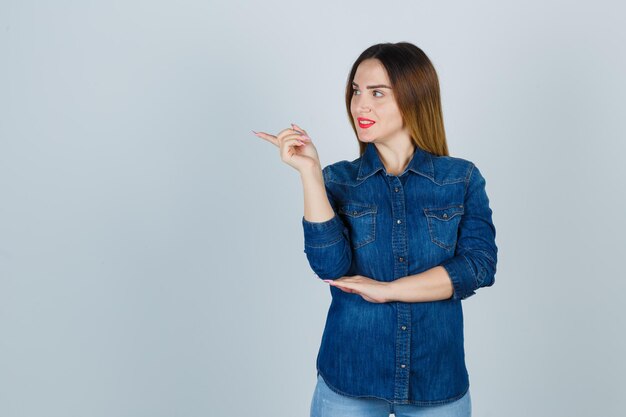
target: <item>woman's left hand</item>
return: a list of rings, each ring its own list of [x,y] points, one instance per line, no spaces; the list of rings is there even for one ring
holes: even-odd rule
[[[358,294],[367,301],[377,303],[383,303],[391,301],[390,296],[390,291],[389,282],[383,282],[359,275],[355,275],[353,276],[346,276],[333,280],[323,280],[326,282],[340,289],[345,292]]]

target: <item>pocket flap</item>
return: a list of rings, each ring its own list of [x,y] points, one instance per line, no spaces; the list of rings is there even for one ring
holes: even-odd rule
[[[455,206],[450,206],[443,208],[425,208],[424,212],[427,217],[433,217],[443,221],[447,221],[455,217],[455,216],[464,214],[464,209],[463,205],[453,205]]]
[[[343,214],[353,217],[360,217],[368,214],[377,213],[377,205],[370,205],[361,203],[357,203],[349,202],[350,203],[345,203],[340,206],[338,210]]]

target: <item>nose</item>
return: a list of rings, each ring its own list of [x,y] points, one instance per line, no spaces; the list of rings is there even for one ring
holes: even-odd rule
[[[368,102],[367,104],[367,100],[361,99],[356,99],[358,100],[357,103],[356,108],[359,113],[367,113],[370,111],[370,107]]]
[[[356,123],[356,118],[359,116],[368,117],[372,107],[371,104],[372,99],[366,95],[360,94],[353,94],[351,105],[350,107],[353,113],[353,116]]]

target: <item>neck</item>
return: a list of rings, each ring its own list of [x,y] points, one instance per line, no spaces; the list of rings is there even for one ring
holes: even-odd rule
[[[402,174],[410,162],[415,152],[415,145],[411,142],[399,146],[392,146],[380,144],[376,145],[377,152],[387,174],[392,175],[398,175]]]

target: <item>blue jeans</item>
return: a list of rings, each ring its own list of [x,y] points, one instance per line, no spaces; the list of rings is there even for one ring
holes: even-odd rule
[[[421,406],[401,404],[392,404],[385,400],[374,398],[358,398],[341,395],[333,391],[327,386],[322,377],[318,374],[317,381],[310,408],[310,417],[388,417],[392,413],[397,417],[471,417],[471,399],[469,390],[462,398],[450,403],[434,406]]]

